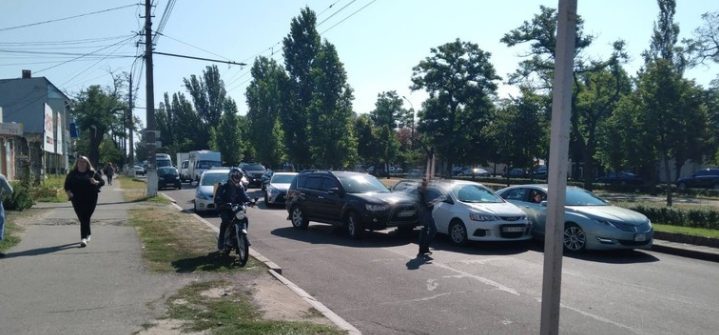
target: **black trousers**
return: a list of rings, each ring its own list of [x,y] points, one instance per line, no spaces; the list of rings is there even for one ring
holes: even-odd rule
[[[80,222],[81,232],[81,239],[84,239],[91,235],[91,230],[90,226],[91,218],[95,210],[97,204],[98,196],[91,197],[93,196],[85,198],[73,198],[72,203],[74,210]]]
[[[107,174],[106,177],[107,175],[108,184],[110,185],[112,184],[112,180],[113,176],[112,174]]]

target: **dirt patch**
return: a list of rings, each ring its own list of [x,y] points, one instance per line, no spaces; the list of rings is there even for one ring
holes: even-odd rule
[[[138,335],[175,335],[180,333],[190,335],[202,335],[209,334],[209,331],[197,332],[191,332],[183,331],[183,328],[186,324],[186,322],[182,320],[168,319],[161,319],[150,325],[146,325],[147,328],[143,330],[136,333]]]
[[[266,275],[257,278],[253,283],[253,302],[257,305],[263,314],[263,318],[269,320],[279,320],[308,321],[321,324],[332,325],[332,323],[299,296],[273,277]]]

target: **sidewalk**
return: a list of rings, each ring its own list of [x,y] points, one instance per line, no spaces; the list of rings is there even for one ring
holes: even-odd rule
[[[161,306],[164,294],[175,291],[178,284],[176,280],[167,280],[165,276],[144,271],[141,253],[142,248],[133,227],[127,225],[128,211],[134,204],[124,202],[120,188],[115,184],[103,187],[92,223],[92,240],[87,248],[79,248],[80,228],[70,203],[56,204],[38,204],[38,208],[48,208],[47,212],[30,222],[18,222],[25,229],[21,243],[7,252],[7,257],[0,260],[0,333],[10,334],[128,334],[141,330],[143,325],[159,317],[163,311],[154,309],[153,302]]]

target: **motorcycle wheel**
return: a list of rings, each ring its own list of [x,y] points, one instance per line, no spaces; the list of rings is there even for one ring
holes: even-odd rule
[[[247,236],[243,233],[236,231],[237,248],[237,252],[239,259],[239,266],[244,267],[248,261],[249,255],[249,244],[247,238]]]

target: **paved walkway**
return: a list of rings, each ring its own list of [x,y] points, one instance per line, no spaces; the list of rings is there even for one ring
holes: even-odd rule
[[[178,283],[163,276],[147,272],[143,267],[140,242],[133,227],[127,225],[128,211],[133,205],[124,202],[118,184],[103,187],[92,224],[92,240],[87,248],[79,248],[80,228],[70,203],[60,204],[39,204],[49,210],[42,215],[22,224],[25,228],[21,243],[7,252],[7,258],[0,260],[0,334],[130,334],[141,329],[143,324],[155,319],[162,311],[153,309],[153,303],[163,304],[161,297],[167,292],[171,292]]]

